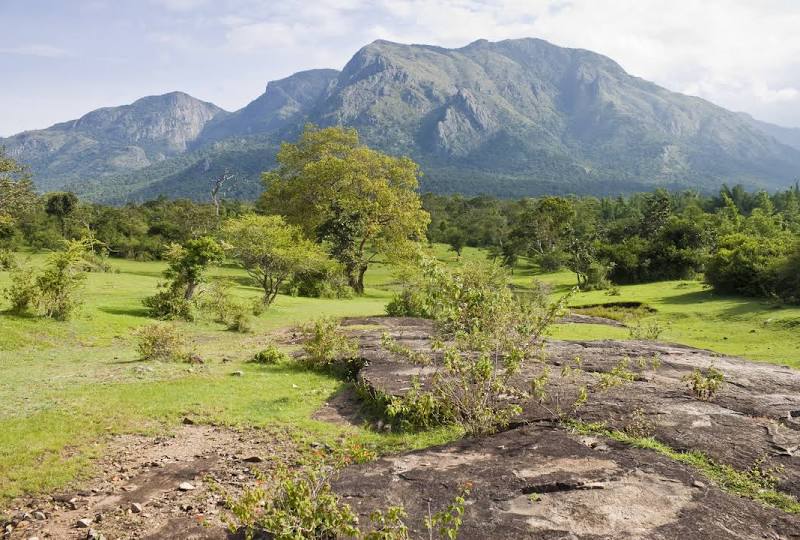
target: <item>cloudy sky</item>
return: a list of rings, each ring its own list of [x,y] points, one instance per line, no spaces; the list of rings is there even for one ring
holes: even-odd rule
[[[521,37],[539,37],[563,46],[585,48],[611,56],[632,74],[654,81],[670,89],[703,97],[731,109],[749,112],[756,117],[783,125],[800,127],[800,0],[787,0],[379,0],[0,0],[0,136],[78,117],[94,108],[128,103],[142,96],[181,90],[234,111],[261,93],[267,81],[304,69],[319,67],[341,68],[360,46],[377,39],[458,47],[480,38],[492,40]]]

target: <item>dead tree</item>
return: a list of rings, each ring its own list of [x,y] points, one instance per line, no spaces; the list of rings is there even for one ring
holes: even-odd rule
[[[234,179],[235,175],[226,170],[223,173],[216,177],[212,182],[211,197],[213,205],[214,203],[216,216],[219,217],[220,213],[220,201],[219,194],[224,184]]]

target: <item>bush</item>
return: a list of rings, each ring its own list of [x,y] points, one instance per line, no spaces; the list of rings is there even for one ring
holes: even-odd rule
[[[526,361],[539,361],[544,336],[550,325],[562,314],[565,301],[544,306],[524,302],[511,292],[507,274],[496,266],[489,264],[467,265],[462,269],[450,271],[432,260],[422,264],[423,273],[418,290],[422,303],[435,320],[439,334],[434,341],[433,354],[411,350],[384,336],[383,344],[386,349],[420,365],[433,366],[435,370],[425,391],[418,382],[404,397],[388,399],[387,413],[416,423],[420,428],[432,423],[457,423],[471,436],[488,435],[507,425],[522,410],[511,398],[528,398],[531,394],[510,383]]]
[[[304,353],[300,360],[307,367],[318,369],[328,368],[338,362],[353,360],[358,354],[358,345],[356,340],[347,336],[339,329],[336,321],[329,318],[322,318],[302,327],[301,330],[304,340],[302,348]]]
[[[352,297],[353,292],[340,265],[332,261],[323,261],[312,267],[296,273],[286,287],[291,294],[303,297],[341,299]]]
[[[659,321],[652,319],[645,321],[637,319],[634,325],[628,327],[630,339],[643,340],[657,340],[665,330],[664,326]]]
[[[713,366],[710,366],[704,374],[699,368],[695,368],[691,374],[684,377],[683,379],[687,384],[693,395],[699,400],[706,401],[713,399],[717,392],[724,384],[724,374]]]
[[[228,330],[246,333],[252,331],[252,320],[251,315],[253,311],[252,306],[234,298],[231,292],[232,283],[227,280],[215,280],[200,295],[199,305],[203,310],[212,314],[215,321],[225,325]]]
[[[64,250],[51,254],[48,258],[46,266],[34,277],[26,277],[18,276],[12,279],[12,288],[5,293],[12,300],[13,308],[19,312],[35,307],[37,315],[62,321],[70,318],[81,304],[82,300],[77,294],[85,277],[85,263],[84,258],[88,245],[87,241],[66,241]]]
[[[265,349],[255,354],[252,360],[254,363],[270,365],[284,362],[289,360],[289,356],[275,345],[268,345]]]
[[[776,293],[772,270],[776,262],[784,259],[788,251],[786,243],[780,238],[760,237],[741,233],[724,236],[719,241],[717,249],[706,265],[705,280],[718,291],[743,294],[753,296],[770,296]]]
[[[142,360],[173,361],[187,359],[187,354],[185,350],[185,341],[179,330],[173,324],[152,324],[140,328],[134,332],[137,340],[136,348],[139,353]]]
[[[145,298],[142,303],[147,309],[150,317],[161,320],[181,320],[190,321],[194,320],[194,316],[191,302],[185,298],[184,292],[180,284],[170,283],[159,285],[160,289],[156,294]]]
[[[4,290],[4,296],[11,302],[11,311],[16,314],[22,314],[29,310],[36,302],[38,293],[35,281],[35,275],[28,269],[20,268],[11,273],[11,285]]]
[[[421,295],[405,287],[400,293],[396,294],[386,306],[385,310],[388,316],[397,317],[427,317],[428,315],[425,309]]]
[[[252,332],[252,316],[246,306],[241,304],[236,304],[233,310],[230,314],[229,319],[226,324],[227,330],[243,333],[247,333]]]
[[[559,270],[565,266],[567,259],[567,255],[561,251],[555,250],[536,257],[535,260],[542,272],[554,272]]]
[[[588,265],[585,273],[584,280],[580,287],[582,291],[604,290],[611,287],[611,283],[608,278],[609,270],[609,266],[600,262],[596,261]]]
[[[19,265],[14,254],[10,250],[6,249],[0,249],[0,271],[8,271],[17,269]]]
[[[247,539],[267,537],[277,540],[331,540],[335,538],[350,538],[360,540],[409,540],[409,531],[404,522],[406,513],[403,507],[397,506],[375,510],[370,515],[368,531],[361,530],[357,516],[348,504],[341,502],[330,486],[330,478],[335,472],[331,466],[312,465],[291,473],[282,468],[276,473],[276,477],[265,483],[267,487],[247,488],[237,499],[226,495],[226,504],[232,515],[226,519],[231,532],[241,531]],[[448,506],[426,517],[425,522],[427,532],[426,539],[456,540],[461,526],[469,490],[464,487]]]

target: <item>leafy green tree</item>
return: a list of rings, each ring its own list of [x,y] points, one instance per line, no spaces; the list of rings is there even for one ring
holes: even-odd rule
[[[206,236],[191,240],[182,246],[173,242],[166,250],[165,258],[168,262],[168,266],[163,275],[168,279],[167,283],[159,285],[160,290],[154,295],[144,299],[143,303],[148,309],[151,316],[161,319],[180,319],[191,320],[193,317],[190,303],[209,266],[222,260],[224,252],[219,243],[211,237]]]
[[[60,225],[62,236],[66,236],[66,220],[75,210],[78,206],[79,201],[76,195],[70,192],[56,192],[48,195],[45,204],[45,210],[47,214],[57,219]]]
[[[37,200],[31,180],[26,169],[10,157],[5,154],[4,150],[0,147],[0,231],[8,229],[14,225],[21,216],[31,211]]]
[[[169,264],[164,276],[184,287],[184,299],[191,300],[198,286],[203,280],[204,274],[210,265],[221,262],[224,255],[224,251],[218,242],[211,237],[206,236],[190,240],[183,246],[174,243],[169,247],[166,256]]]
[[[430,215],[422,208],[418,192],[418,167],[411,159],[391,157],[360,144],[355,130],[336,127],[320,129],[308,125],[297,143],[283,143],[277,157],[279,168],[262,176],[266,188],[258,207],[266,212],[284,215],[288,222],[302,227],[307,235],[327,243],[332,256],[344,266],[351,287],[359,294],[364,292],[364,276],[370,264],[378,257],[403,258],[411,254],[415,242],[424,238]]]
[[[245,269],[257,285],[264,290],[263,305],[270,305],[274,300],[282,284],[296,273],[308,270],[324,262],[327,257],[321,247],[304,237],[300,227],[286,223],[282,217],[277,215],[267,216],[249,214],[227,221],[223,226],[223,235],[229,252]]]
[[[459,258],[461,257],[464,248],[466,244],[466,239],[464,234],[462,230],[455,228],[449,230],[447,238],[447,242],[450,246],[450,249],[456,253]]]

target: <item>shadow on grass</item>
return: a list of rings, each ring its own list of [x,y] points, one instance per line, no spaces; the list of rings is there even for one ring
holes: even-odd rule
[[[149,318],[149,313],[145,307],[111,308],[113,307],[99,307],[98,310],[108,314],[115,315],[122,315],[134,317],[145,318]]]

